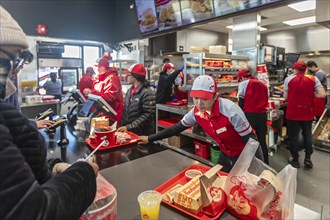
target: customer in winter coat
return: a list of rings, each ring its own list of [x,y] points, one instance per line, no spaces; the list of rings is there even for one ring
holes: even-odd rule
[[[121,119],[124,106],[123,100],[122,87],[118,74],[117,70],[109,66],[109,62],[107,57],[103,57],[98,64],[98,77],[95,79],[92,91],[92,95],[93,94],[100,96],[117,112],[117,116],[112,115],[108,117],[119,124],[120,124]]]
[[[72,165],[67,169],[68,165],[63,163],[53,163],[49,170],[46,160],[47,151],[44,139],[38,131],[13,105],[6,103],[3,99],[6,95],[7,80],[15,71],[12,67],[20,52],[28,47],[26,37],[21,28],[5,9],[0,6],[0,107],[0,202],[0,219],[77,219],[92,202],[95,196],[96,190],[96,176],[98,169],[97,165],[93,163],[79,162]],[[63,171],[67,167],[65,171],[52,177],[51,170],[55,173]]]
[[[148,136],[140,136],[138,139],[140,144],[144,144],[176,135],[188,128],[193,126],[198,123],[204,131],[215,141],[218,143],[220,149],[219,164],[223,165],[222,171],[229,172],[243,150],[249,138],[257,139],[253,131],[242,110],[236,104],[229,100],[218,97],[217,88],[217,84],[211,76],[203,75],[196,78],[193,84],[190,94],[193,99],[195,106],[185,115],[181,121],[171,127],[167,128],[156,134]],[[257,155],[260,159],[264,159],[260,148],[257,153]]]
[[[156,105],[154,92],[149,88],[149,82],[146,78],[146,68],[141,64],[134,64],[128,69],[129,73],[128,82],[133,84],[128,90],[125,97],[124,110],[121,122],[122,126],[118,128],[118,131],[123,132],[130,131],[135,133],[139,135],[145,134],[149,135],[155,132],[155,105]]]
[[[287,106],[286,115],[288,130],[288,134],[290,143],[289,145],[292,158],[289,159],[289,163],[296,168],[300,168],[298,147],[299,145],[299,133],[301,128],[304,139],[305,155],[304,164],[306,168],[312,168],[313,164],[311,160],[311,156],[313,152],[312,141],[312,123],[314,119],[314,97],[323,98],[326,94],[322,85],[317,77],[305,74],[307,67],[306,63],[302,61],[299,61],[293,64],[294,73],[285,79],[284,86],[284,96],[287,100]]]
[[[264,83],[259,80],[254,78],[251,74],[249,70],[245,69],[238,72],[238,78],[243,81],[239,85],[238,89],[239,105],[243,111],[250,124],[255,131],[262,149],[265,163],[269,164],[268,155],[268,148],[266,142],[267,124],[266,126],[267,116],[267,109],[266,109],[268,102],[268,91],[267,87]]]
[[[156,96],[156,103],[165,103],[171,101],[174,96],[174,84],[175,80],[179,74],[183,69],[183,66],[179,69],[175,70],[175,66],[171,63],[166,63],[164,66],[163,70],[164,71],[160,72],[160,75],[157,87]]]

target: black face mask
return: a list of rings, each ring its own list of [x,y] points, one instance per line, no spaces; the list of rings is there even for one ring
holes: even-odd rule
[[[308,73],[313,74],[315,73],[315,71],[309,70],[308,69]]]

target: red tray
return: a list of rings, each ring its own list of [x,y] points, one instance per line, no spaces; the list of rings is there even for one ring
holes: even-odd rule
[[[209,167],[198,164],[196,164],[188,167],[175,176],[156,188],[155,190],[163,194],[165,193],[176,185],[179,184],[183,185],[187,183],[188,181],[185,175],[186,170],[195,169],[200,170],[203,174],[208,171],[211,168]],[[223,208],[216,216],[211,217],[201,212],[196,215],[185,210],[177,206],[176,205],[164,200],[162,200],[162,202],[186,214],[196,219],[208,219],[212,220],[219,219],[219,218],[225,210],[227,208]],[[227,176],[229,174],[224,172],[220,171],[218,173],[223,176]]]
[[[169,127],[170,127],[174,125],[180,121],[182,119],[174,118],[161,118],[163,119],[159,119],[157,122],[159,126],[160,125],[166,128]],[[191,127],[186,130],[188,130],[192,131],[192,127]]]
[[[105,147],[103,147],[103,146],[98,149],[100,150],[104,150],[116,148],[126,146],[130,144],[137,143],[138,134],[137,136],[135,133],[131,132],[128,131],[127,133],[131,136],[131,140],[128,141],[122,144],[109,145]],[[91,139],[89,138],[88,138],[84,141],[86,141],[87,145],[93,149],[97,148],[98,145],[91,143]]]
[[[187,101],[179,101],[175,102],[169,101],[171,102],[165,102],[167,103],[165,104],[178,106],[183,105],[187,105]]]

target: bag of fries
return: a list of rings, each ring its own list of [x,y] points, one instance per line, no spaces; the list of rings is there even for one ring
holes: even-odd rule
[[[289,219],[293,219],[294,204],[296,195],[296,184],[297,170],[289,165],[284,168],[278,173],[266,164],[254,157],[256,151],[259,145],[257,141],[250,139],[228,176],[224,188],[227,195],[227,207],[232,214],[240,219]]]

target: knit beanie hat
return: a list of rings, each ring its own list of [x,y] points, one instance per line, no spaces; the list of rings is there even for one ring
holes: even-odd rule
[[[23,48],[24,49],[28,48],[28,44],[27,39],[25,34],[19,25],[5,9],[1,6],[0,7],[0,45],[8,45],[19,46]]]

